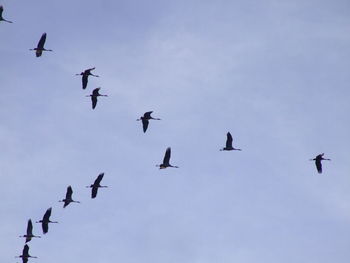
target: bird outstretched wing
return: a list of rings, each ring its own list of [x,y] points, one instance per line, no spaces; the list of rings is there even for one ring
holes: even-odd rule
[[[233,142],[232,135],[230,133],[230,132],[227,133],[226,148],[232,148],[232,140]]]
[[[99,96],[100,95],[99,92],[100,88],[95,88],[93,91],[92,95],[95,96]]]
[[[145,133],[148,127],[149,123],[150,122],[146,119],[142,119],[143,131]]]
[[[4,10],[2,5],[1,7],[0,5],[0,19],[2,16],[3,10]]]
[[[97,196],[98,188],[99,187],[92,187],[91,198],[95,198]]]
[[[147,119],[150,119],[151,117],[151,113],[154,111],[150,111],[143,114],[145,115],[143,117]]]
[[[91,71],[95,69],[95,67],[87,69],[84,71],[84,74],[88,74],[87,75],[91,73]]]
[[[46,33],[43,33],[38,43],[37,48],[39,49],[43,49],[44,47],[44,46],[46,39]]]
[[[96,109],[95,108],[97,104],[97,96],[91,96],[92,105],[92,109]]]
[[[27,235],[32,235],[32,231],[33,227],[31,219],[28,220],[27,229]]]
[[[42,229],[44,234],[46,234],[48,231],[48,223],[46,222],[42,222]]]
[[[171,149],[169,146],[166,150],[165,155],[163,160],[163,164],[169,164],[170,159],[171,155]]]
[[[43,220],[44,221],[49,221],[50,216],[51,216],[52,209],[50,206],[49,210],[48,208],[44,215]]]
[[[68,186],[67,189],[66,195],[66,199],[71,199],[73,191],[71,186]]]
[[[28,257],[29,255],[29,247],[26,243],[25,245],[22,252],[22,256],[24,257]]]
[[[94,182],[94,185],[99,185],[103,178],[104,174],[105,173],[100,173]]]
[[[316,159],[316,161],[315,162],[318,173],[322,173],[322,164],[320,159]]]
[[[85,89],[86,89],[88,82],[88,75],[87,74],[83,74],[82,77],[82,88]]]

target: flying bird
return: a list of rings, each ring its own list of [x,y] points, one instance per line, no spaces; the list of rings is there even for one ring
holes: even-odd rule
[[[318,173],[322,173],[322,165],[321,161],[324,160],[330,160],[328,161],[332,160],[330,159],[323,158],[324,154],[324,153],[317,155],[314,159],[310,159],[310,161],[315,161],[315,163]]]
[[[96,197],[97,196],[98,188],[106,188],[109,186],[101,186],[100,183],[102,181],[104,174],[105,173],[100,173],[96,179],[95,179],[94,183],[89,186],[85,186],[88,188],[92,188],[91,195],[91,197],[92,199]]]
[[[35,50],[36,52],[36,57],[40,57],[41,56],[43,51],[54,51],[50,49],[45,49],[44,46],[46,39],[46,35],[48,34],[44,33],[43,33],[40,39],[36,48],[32,49],[29,50]]]
[[[151,113],[154,111],[150,111],[145,113],[144,114],[144,115],[140,117],[140,118],[136,120],[138,121],[142,121],[143,128],[143,132],[145,133],[147,129],[149,124],[149,120],[151,119],[156,120],[162,120],[158,118],[153,118],[151,115]]]
[[[51,223],[59,223],[56,221],[50,221],[51,211],[52,213],[52,208],[50,207],[45,213],[42,220],[37,221],[36,223],[42,223],[42,226],[43,234],[46,234],[48,231],[48,224]]]
[[[0,21],[4,21],[10,23],[14,23],[11,21],[7,20],[3,18],[2,14],[4,10],[3,6],[1,4],[0,9]]]
[[[30,242],[32,238],[40,238],[40,236],[37,236],[33,235],[32,231],[33,227],[31,219],[29,219],[27,225],[27,230],[25,235],[19,237],[25,237],[26,239],[25,243],[29,242],[29,240]]]
[[[226,147],[225,147],[219,150],[222,151],[227,151],[236,150],[241,151],[241,149],[234,148],[232,145],[232,141],[233,141],[232,136],[229,131],[227,134]]]
[[[91,97],[92,105],[92,109],[96,109],[95,108],[97,104],[97,97],[99,96],[103,96],[107,97],[109,95],[105,95],[99,94],[100,87],[95,89],[94,89],[92,94],[90,95],[85,96],[87,97]]]
[[[27,263],[29,258],[36,258],[38,257],[29,255],[29,247],[26,243],[23,249],[22,253],[23,254],[16,257],[17,258],[22,258],[22,262],[25,263]]]
[[[158,167],[161,167],[158,169],[164,169],[168,167],[179,168],[178,166],[174,166],[169,163],[171,155],[171,149],[169,146],[166,150],[165,155],[163,161],[163,163],[159,165],[155,165]]]
[[[96,68],[94,66],[93,68],[87,69],[83,72],[79,73],[81,74],[75,74],[78,75],[82,75],[82,88],[85,89],[86,89],[88,82],[88,76],[91,76],[89,75],[96,77],[100,77],[97,75],[95,75],[90,72]]]
[[[80,201],[76,201],[72,199],[72,197],[73,191],[71,186],[68,186],[67,188],[66,195],[65,199],[60,200],[59,202],[64,202],[63,208],[64,208],[70,204],[71,202],[80,203]]]

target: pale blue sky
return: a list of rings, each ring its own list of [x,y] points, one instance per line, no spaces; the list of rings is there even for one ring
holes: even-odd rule
[[[48,207],[53,206],[52,218],[61,223],[51,226],[48,235],[29,243],[31,254],[39,257],[28,262],[57,262],[194,263],[262,263],[311,263],[348,263],[350,256],[350,192],[349,135],[350,5],[348,1],[276,1],[80,1],[0,1],[5,10],[3,16],[15,23],[0,23],[1,40],[0,101],[0,166],[3,200],[0,206],[1,221],[0,228],[0,262],[19,262],[13,257],[22,251],[24,240],[17,237],[24,234],[28,218],[35,221],[41,218]],[[100,190],[96,199],[92,201],[86,185],[91,184],[100,172],[106,172],[102,183],[111,187]],[[46,47],[55,50],[38,58],[27,49],[35,47],[43,31],[47,33]],[[81,78],[73,75],[95,65],[99,78],[90,78],[87,90],[81,90]],[[167,146],[173,147],[171,163],[181,168],[158,171],[155,165],[161,163]],[[150,122],[147,133],[143,134],[140,122],[135,120],[151,109],[161,121]],[[320,176],[309,159],[322,152],[333,161],[324,163],[324,173]],[[75,199],[83,203],[70,205],[64,210],[58,200],[63,198],[68,185],[72,185]],[[98,86],[109,97],[100,99],[95,110],[91,110],[91,101],[85,96]],[[229,130],[233,136],[234,144],[243,152],[220,152]],[[34,225],[34,233],[41,234],[40,225]]]

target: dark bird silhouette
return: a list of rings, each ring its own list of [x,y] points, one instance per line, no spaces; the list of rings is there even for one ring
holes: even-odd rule
[[[38,257],[29,255],[29,247],[26,243],[23,249],[22,253],[23,254],[16,257],[17,258],[22,258],[22,262],[25,263],[27,263],[29,258],[36,258]]]
[[[315,163],[318,173],[322,173],[322,165],[321,161],[324,160],[329,160],[329,161],[332,159],[327,159],[323,158],[324,154],[324,153],[317,155],[314,159],[310,159],[310,161],[315,161]]]
[[[82,88],[85,89],[86,89],[88,82],[88,76],[91,76],[89,75],[96,77],[100,77],[97,75],[95,75],[90,72],[96,68],[94,66],[93,68],[87,69],[83,72],[79,73],[81,74],[75,74],[78,75],[82,75]]]
[[[14,23],[11,21],[7,20],[3,18],[2,14],[4,10],[3,6],[1,4],[0,9],[0,21],[4,21],[10,23]]]
[[[66,195],[65,199],[58,201],[60,202],[64,202],[63,208],[64,208],[70,204],[71,202],[80,203],[80,201],[76,201],[72,199],[72,197],[73,191],[71,186],[68,186],[67,188]]]
[[[29,240],[30,242],[32,238],[40,238],[40,236],[37,236],[33,235],[32,231],[33,227],[31,219],[28,220],[28,221],[26,234],[22,236],[19,237],[25,237],[26,239],[25,243],[29,242]]]
[[[59,223],[56,221],[50,221],[51,211],[52,213],[52,208],[50,207],[45,213],[42,220],[37,221],[36,223],[42,223],[42,226],[43,234],[46,234],[48,231],[48,224],[51,223]]]
[[[91,198],[95,198],[97,196],[98,188],[106,188],[109,186],[101,186],[100,183],[103,178],[104,174],[105,173],[100,173],[96,179],[95,179],[94,183],[89,186],[85,186],[88,188],[92,188],[91,194]]]
[[[96,109],[95,108],[97,104],[97,97],[99,96],[103,96],[107,97],[109,95],[105,95],[99,94],[100,87],[95,89],[94,89],[92,94],[90,95],[85,96],[87,97],[91,97],[92,105],[92,109]]]
[[[241,149],[234,148],[232,145],[232,141],[233,141],[232,136],[229,131],[227,134],[226,147],[225,147],[219,150],[222,151],[227,151],[236,150],[241,151]]]
[[[161,167],[158,169],[164,169],[168,167],[179,168],[178,166],[174,166],[169,163],[171,155],[171,149],[169,146],[166,150],[165,155],[163,161],[163,163],[159,165],[155,165],[158,167]]]
[[[158,118],[153,118],[151,115],[151,113],[154,111],[150,111],[145,113],[144,114],[144,115],[140,117],[140,118],[136,120],[138,121],[142,121],[143,128],[143,132],[145,133],[147,129],[149,124],[149,120],[151,119],[156,120],[162,120]]]
[[[44,46],[46,39],[46,33],[43,33],[40,39],[36,48],[32,49],[29,50],[35,50],[36,52],[36,57],[40,57],[41,56],[43,51],[54,51],[50,49],[45,49]]]

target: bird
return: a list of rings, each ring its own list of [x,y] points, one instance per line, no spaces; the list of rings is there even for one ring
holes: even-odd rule
[[[93,70],[95,70],[95,67],[89,69],[87,69],[83,72],[79,73],[81,74],[75,74],[78,75],[82,75],[82,88],[85,89],[86,89],[88,82],[88,76],[90,75],[96,77],[100,77],[97,75],[95,75],[90,72]]]
[[[43,234],[46,234],[48,231],[48,224],[51,223],[59,223],[56,221],[50,221],[51,211],[52,213],[52,207],[51,207],[49,208],[48,208],[44,215],[42,220],[37,221],[36,223],[42,223],[42,226]]]
[[[3,6],[1,4],[0,9],[0,21],[4,21],[10,23],[14,23],[11,21],[7,20],[3,18],[2,14],[4,10]]]
[[[29,258],[36,258],[38,257],[29,255],[29,246],[26,244],[25,243],[22,253],[23,254],[16,257],[17,258],[22,258],[22,262],[25,263],[27,263]]]
[[[168,167],[179,168],[178,166],[174,166],[169,163],[171,155],[171,149],[169,146],[166,150],[165,155],[163,161],[163,163],[159,165],[155,165],[158,167],[161,167],[158,169],[164,169]]]
[[[71,202],[80,203],[80,201],[76,201],[72,199],[72,195],[73,191],[71,186],[68,186],[67,188],[66,195],[65,199],[60,200],[59,202],[64,202],[63,208],[64,208],[70,204]]]
[[[95,109],[97,102],[97,97],[99,96],[103,96],[107,97],[109,95],[105,95],[99,94],[100,87],[95,89],[94,89],[92,94],[90,95],[85,96],[87,97],[91,97],[92,105],[92,109]]]
[[[151,113],[154,111],[148,111],[150,112],[145,112],[143,116],[142,116],[138,119],[136,120],[138,121],[142,121],[143,128],[143,132],[145,133],[147,129],[149,124],[149,120],[151,119],[156,120],[162,120],[158,118],[153,118],[151,115]]]
[[[35,237],[36,238],[40,238],[42,237],[33,235],[32,231],[33,227],[31,219],[28,220],[28,221],[26,234],[22,236],[19,237],[25,237],[26,239],[25,243],[30,242],[28,241],[32,241],[30,240]]]
[[[232,141],[233,141],[232,136],[229,131],[227,134],[226,147],[225,147],[219,150],[222,151],[227,151],[236,150],[241,151],[241,149],[234,148],[232,145]]]
[[[324,153],[318,155],[314,158],[309,160],[311,161],[315,161],[315,163],[318,173],[320,173],[321,175],[322,171],[322,165],[321,161],[324,160],[330,160],[328,161],[332,160],[330,159],[323,158],[324,154]]]
[[[93,199],[97,196],[98,188],[106,188],[109,186],[101,186],[100,183],[103,178],[104,174],[105,173],[100,173],[96,179],[95,179],[94,183],[89,186],[85,186],[88,188],[92,188],[91,197]]]
[[[30,49],[31,50],[35,50],[36,52],[36,57],[40,57],[41,56],[43,51],[54,51],[50,49],[45,49],[44,46],[46,39],[47,34],[45,33],[43,33],[40,39],[36,48]]]

